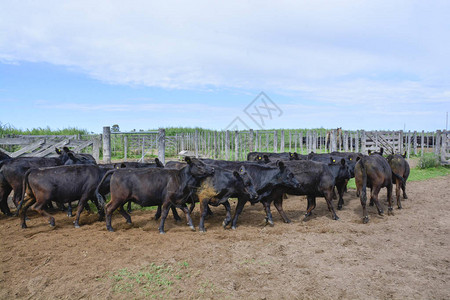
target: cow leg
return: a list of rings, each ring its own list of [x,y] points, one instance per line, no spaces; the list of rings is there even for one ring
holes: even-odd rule
[[[131,217],[124,208],[124,205],[120,206],[118,208],[119,213],[125,218],[127,224],[132,224]]]
[[[364,224],[368,223],[369,219],[367,212],[366,204],[367,200],[366,188],[364,186],[360,192],[360,200],[363,210],[363,222]]]
[[[374,202],[377,208],[378,214],[382,216],[383,214],[383,210],[379,202],[378,197],[379,192],[381,188],[380,186],[377,186],[373,188],[371,196],[371,202]]]
[[[87,204],[87,200],[88,200],[86,196],[82,196],[82,197],[78,202],[76,217],[74,224],[75,228],[80,228],[79,223],[80,216],[82,211],[85,207]],[[69,207],[71,206],[69,201]]]
[[[342,182],[338,184],[337,183],[336,188],[338,192],[339,197],[338,206],[338,210],[341,210],[343,206],[344,203],[343,196],[346,185],[346,183],[344,182]]]
[[[266,201],[261,201],[262,205],[263,204],[266,214],[265,221],[266,225],[268,224],[272,226],[274,226],[274,223],[272,218],[272,214],[270,208],[270,202],[272,201],[264,200]]]
[[[105,215],[106,227],[108,231],[113,232],[114,230],[111,225],[111,220],[113,212],[120,206],[122,205],[122,201],[116,201],[113,197],[110,202],[108,202],[105,206]]]
[[[207,214],[208,204],[209,200],[207,199],[200,199],[200,211],[201,213],[199,225],[199,231],[202,232],[206,232],[204,225],[204,221]]]
[[[393,211],[392,202],[392,194],[393,188],[392,179],[387,187],[387,191],[388,205],[388,215],[394,215]]]
[[[71,202],[68,202],[68,204],[67,213],[68,217],[73,217],[73,213],[72,206]],[[64,208],[64,205],[63,206]]]
[[[175,206],[172,205],[171,208],[172,213],[174,218],[176,222],[180,222],[181,220],[181,218],[178,213]],[[184,205],[184,206],[188,207],[185,205]]]
[[[280,197],[276,196],[274,200],[274,205],[277,210],[283,219],[284,222],[287,223],[291,223],[291,221],[287,216],[287,215],[283,209],[282,205],[283,203],[283,197]]]
[[[325,193],[325,198],[328,208],[332,215],[333,220],[339,220],[339,218],[336,213],[333,206],[332,201],[332,192],[330,191]]]
[[[52,216],[43,209],[45,203],[40,203],[36,202],[31,208],[37,212],[43,217],[47,219],[51,227],[54,227],[55,225],[55,220],[53,216]]]
[[[155,214],[154,219],[157,220],[161,217],[161,204],[157,206],[157,212]]]
[[[396,178],[396,193],[397,203],[398,209],[402,209],[402,207],[400,197],[401,184],[402,184],[400,179]]]
[[[306,211],[304,219],[305,221],[308,216],[311,216],[312,212],[312,211],[316,206],[316,200],[314,196],[308,195],[307,196],[307,213]]]
[[[159,229],[160,234],[165,234],[164,228],[164,224],[166,219],[169,212],[169,209],[171,205],[170,201],[166,200],[163,204],[161,210],[162,208],[161,219]]]
[[[232,221],[232,225],[231,228],[235,230],[237,226],[237,222],[238,218],[242,211],[247,201],[247,199],[246,198],[242,199],[243,198],[238,198],[238,202],[236,207],[234,216]]]
[[[131,203],[131,201],[128,201],[127,208],[127,212],[130,213],[132,212]]]
[[[8,197],[12,190],[12,188],[9,184],[5,183],[6,184],[0,183],[0,208],[2,212],[3,213],[8,216],[12,216],[13,215],[10,210],[7,201],[8,201]]]
[[[23,228],[27,228],[26,221],[26,213],[29,207],[35,203],[36,202],[36,198],[29,196],[28,193],[24,200],[24,203],[21,208],[19,212],[19,214],[21,221],[21,227]]]
[[[222,224],[224,228],[231,222],[231,207],[229,202],[228,200],[221,204],[225,207],[226,211],[226,217],[223,222]]]
[[[406,179],[405,181],[401,183],[401,188],[403,192],[403,197],[404,199],[408,199],[408,197],[406,193]]]
[[[192,217],[191,219],[189,208],[185,205],[184,204],[181,208],[185,214],[187,222],[187,225],[192,229],[190,230],[195,231],[195,228],[193,224]]]
[[[373,197],[373,190],[371,187],[370,199],[369,206],[374,206]]]

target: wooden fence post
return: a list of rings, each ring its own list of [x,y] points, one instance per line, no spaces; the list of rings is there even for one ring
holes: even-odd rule
[[[297,152],[298,134],[298,132],[295,132],[294,135],[294,152]]]
[[[331,152],[337,151],[337,135],[336,137],[337,132],[334,128],[331,132]]]
[[[300,152],[301,151],[300,153],[303,154],[303,132],[302,130],[299,134]]]
[[[239,131],[236,130],[235,133],[235,161],[238,161],[239,159]]]
[[[312,151],[316,153],[317,151],[317,131],[313,131],[312,134]]]
[[[422,130],[421,139],[421,156],[425,155],[424,154],[424,130]]]
[[[165,129],[161,128],[160,128],[158,132],[157,142],[158,146],[158,158],[164,165],[165,163]]]
[[[285,142],[284,130],[281,130],[280,135],[281,133],[280,146],[280,152],[284,152]]]
[[[111,135],[110,128],[109,126],[105,126],[104,128],[103,126],[103,134],[102,138],[103,140],[103,162],[106,163],[111,163]]]
[[[277,130],[274,130],[274,135],[273,148],[273,152],[276,153],[278,152],[278,137]]]
[[[230,134],[229,130],[226,131],[225,142],[225,154],[226,160],[230,160]]]
[[[344,151],[347,152],[348,152],[348,131],[345,131],[343,135],[343,139],[344,139],[343,143]]]
[[[418,156],[417,155],[417,132],[415,131],[414,130],[413,139],[414,155]]]
[[[363,154],[367,154],[366,147],[366,140],[365,131],[363,130],[361,130],[361,151]]]
[[[435,143],[435,147],[434,151],[436,156],[438,156],[440,154],[441,146],[441,130],[437,130],[436,132]]]
[[[358,153],[360,152],[359,146],[360,144],[359,134],[359,130],[357,130],[355,134],[355,152]]]
[[[128,140],[128,136],[126,135],[123,136],[124,140],[124,161],[127,161]]]
[[[96,136],[94,136],[93,141],[93,156],[97,163],[98,161],[99,163],[99,158],[100,150],[101,140],[102,136],[100,135]]]
[[[199,148],[198,141],[198,130],[196,129],[194,133],[194,145],[195,157],[198,158],[198,152]]]
[[[290,129],[289,131],[289,152],[291,152],[292,137],[292,133]]]
[[[407,136],[407,158],[409,162],[411,143],[411,133],[412,132],[408,131]]]
[[[253,151],[254,147],[254,142],[255,144],[254,138],[254,134],[253,129],[250,129],[249,132],[249,144],[248,149],[249,147],[249,152]]]
[[[448,163],[447,156],[448,138],[448,131],[443,131],[441,136],[442,140],[441,148],[440,159],[441,164],[444,163]]]

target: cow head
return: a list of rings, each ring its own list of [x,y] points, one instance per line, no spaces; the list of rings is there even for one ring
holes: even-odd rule
[[[280,171],[278,176],[278,180],[280,184],[288,188],[299,188],[300,184],[296,178],[294,174],[290,169],[286,167],[283,161],[277,160],[276,164]]]
[[[191,158],[187,156],[186,155],[185,160],[189,166],[189,170],[192,176],[196,178],[203,178],[214,174],[214,168],[205,164],[204,162],[195,158]]]
[[[337,178],[338,177],[341,179],[348,179],[352,178],[352,174],[347,163],[345,158],[343,158],[336,160],[336,158],[330,157],[331,163],[333,165],[339,165],[339,170],[337,174]],[[354,173],[354,169],[353,172]],[[354,178],[354,174],[353,175]]]
[[[68,158],[64,164],[65,165],[86,164],[89,165],[96,164],[96,163],[81,156],[80,157],[75,154],[74,153],[69,151],[69,152],[66,153],[68,157]]]
[[[240,166],[239,172],[235,171],[233,173],[237,180],[242,183],[243,188],[243,192],[249,195],[250,199],[253,200],[257,198],[258,197],[258,193],[257,193],[253,184],[252,178],[250,176],[247,172],[244,166]]]

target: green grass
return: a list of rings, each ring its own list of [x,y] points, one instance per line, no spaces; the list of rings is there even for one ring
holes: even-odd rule
[[[421,181],[426,180],[437,177],[450,175],[450,167],[445,166],[441,166],[439,167],[424,169],[415,168],[411,169],[410,175],[407,181],[409,182],[412,181]],[[353,177],[349,182],[348,184],[348,188],[356,189],[355,181]]]
[[[74,127],[70,127],[62,129],[52,129],[49,127],[41,128],[41,127],[30,129],[18,129],[13,126],[9,124],[5,124],[0,122],[0,137],[6,135],[79,135],[86,135],[90,133],[85,129],[81,129]]]
[[[122,295],[126,297],[136,297],[163,298],[168,298],[173,290],[181,280],[191,277],[188,262],[184,261],[176,264],[163,264],[159,265],[152,263],[137,269],[132,270],[127,268],[123,268],[112,272],[108,272],[104,275],[99,277],[97,280],[102,281],[107,281],[111,282],[114,293]]]

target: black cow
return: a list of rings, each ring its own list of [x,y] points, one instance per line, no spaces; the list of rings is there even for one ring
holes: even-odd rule
[[[409,176],[410,172],[410,168],[409,163],[405,160],[406,156],[406,151],[403,155],[399,154],[392,154],[387,157],[388,162],[391,168],[393,176],[392,178],[394,183],[396,184],[396,193],[397,205],[400,210],[402,208],[400,198],[400,187],[403,192],[403,198],[406,199],[408,198],[406,192],[406,182]]]
[[[226,219],[224,220],[223,225],[228,224],[231,220],[231,208],[228,199],[232,197],[235,198],[248,196],[252,200],[257,198],[258,195],[255,189],[251,178],[247,172],[244,166],[240,166],[239,172],[235,171],[232,172],[219,167],[214,168],[215,172],[213,176],[203,179],[195,195],[198,199],[200,203],[200,208],[201,214],[199,228],[200,232],[205,232],[204,221],[208,211],[208,204],[215,206],[224,205],[227,211]]]
[[[375,203],[379,214],[383,216],[383,210],[378,200],[378,194],[382,187],[387,187],[388,209],[388,214],[392,214],[392,171],[387,160],[382,156],[377,153],[368,156],[364,156],[359,159],[355,167],[355,181],[357,189],[357,193],[360,197],[361,204],[363,209],[363,223],[367,223],[369,219],[366,208],[366,203],[367,199],[366,190],[367,187],[371,188],[371,196],[370,201]]]
[[[67,163],[72,164],[74,156],[66,147],[63,152],[56,148],[55,151],[60,156],[49,158],[25,157],[11,158],[0,163],[0,206],[3,213],[7,215],[12,215],[7,204],[7,199],[12,190],[14,193],[13,201],[16,206],[18,205],[22,196],[23,178],[26,172],[31,168],[48,167],[62,165]]]
[[[295,178],[293,173],[286,167],[284,161],[277,161],[274,166],[264,165],[251,162],[238,162],[218,160],[204,159],[205,162],[211,165],[223,168],[232,171],[239,171],[240,167],[243,165],[253,181],[254,186],[259,196],[254,200],[250,199],[248,195],[240,195],[238,198],[238,202],[236,207],[234,216],[231,222],[231,228],[236,229],[238,218],[247,202],[255,203],[260,201],[262,197],[269,193],[273,188],[283,186],[289,188],[295,188],[299,186],[299,182]],[[228,225],[225,221],[224,227]]]
[[[292,161],[286,162],[286,167],[290,169],[299,183],[299,187],[284,189],[274,189],[273,192],[261,200],[266,209],[266,221],[273,225],[272,216],[270,210],[270,204],[273,200],[275,206],[285,222],[288,223],[290,222],[282,207],[283,198],[282,194],[285,193],[295,195],[306,195],[308,202],[305,218],[311,215],[312,210],[316,207],[316,197],[324,197],[334,220],[339,219],[335,212],[332,204],[333,188],[335,185],[336,178],[350,178],[350,174],[344,158],[338,161],[334,161],[330,159],[329,163],[324,163],[312,161]]]
[[[189,211],[185,204],[188,198],[194,193],[202,178],[213,175],[214,169],[197,159],[186,157],[187,166],[179,170],[175,169],[150,168],[136,169],[121,169],[117,170],[112,174],[110,186],[111,194],[111,201],[105,206],[106,226],[109,231],[113,231],[111,224],[111,217],[113,212],[118,208],[123,217],[126,219],[127,223],[131,223],[131,217],[122,207],[127,201],[131,200],[143,206],[153,206],[162,204],[162,215],[159,229],[160,233],[164,233],[164,223],[170,207],[173,206],[182,208],[186,215],[187,220],[190,227],[195,231]],[[102,181],[111,173],[107,172]],[[101,199],[99,198],[100,203],[102,203]]]
[[[247,161],[259,161],[268,159],[271,160],[297,160],[304,159],[306,158],[302,155],[297,154],[299,153],[293,152],[274,153],[268,152],[249,152],[247,156]],[[264,157],[267,156],[267,158]]]
[[[111,168],[104,168],[91,164],[89,165],[80,165],[60,166],[44,168],[34,168],[27,171],[24,177],[23,186],[23,190],[26,191],[26,197],[22,196],[18,209],[21,220],[22,228],[28,228],[25,222],[27,209],[32,205],[32,209],[40,213],[43,217],[47,217],[51,226],[55,226],[55,221],[53,217],[45,211],[44,206],[51,201],[59,202],[61,203],[79,200],[75,223],[75,228],[79,228],[79,218],[84,206],[89,199],[97,204],[97,198],[95,192],[98,185],[104,175]],[[98,206],[100,218],[102,216],[102,211]]]
[[[335,186],[337,190],[339,198],[337,207],[340,211],[342,208],[344,203],[343,196],[347,186],[347,184],[350,178],[354,177],[354,167],[356,163],[355,157],[358,155],[352,156],[354,155],[347,155],[337,154],[340,152],[333,152],[336,154],[331,154],[325,153],[319,154],[312,152],[308,156],[308,160],[325,163],[335,163],[335,162],[344,160],[349,172],[350,172],[350,177],[347,177],[347,174],[344,174],[344,178],[339,176],[335,178]],[[334,190],[333,191],[333,198],[336,198]]]

